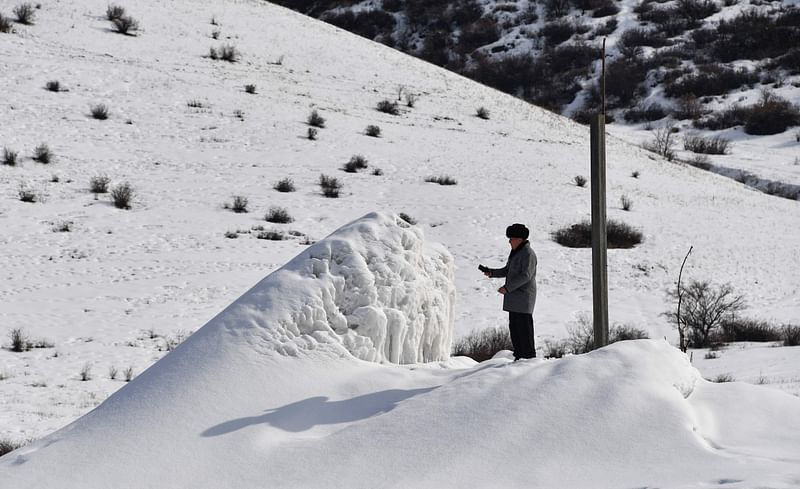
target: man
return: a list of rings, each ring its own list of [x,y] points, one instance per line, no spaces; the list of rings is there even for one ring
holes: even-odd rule
[[[515,361],[521,358],[532,358],[536,356],[535,349],[533,319],[532,315],[536,299],[536,276],[537,258],[528,240],[529,232],[528,228],[522,224],[517,223],[508,227],[506,233],[511,247],[511,251],[506,266],[499,269],[494,269],[479,265],[478,269],[490,278],[506,278],[505,284],[497,290],[503,297],[503,310],[509,312],[509,327],[514,353]]]

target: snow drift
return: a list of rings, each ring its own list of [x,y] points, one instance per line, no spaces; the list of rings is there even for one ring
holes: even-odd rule
[[[254,336],[260,339],[258,348],[272,349],[286,355],[296,355],[303,351],[322,347],[341,352],[345,350],[362,360],[381,362],[413,363],[443,360],[449,356],[454,317],[455,295],[453,259],[443,247],[424,243],[422,232],[399,217],[373,213],[342,228],[302,253],[285,266],[268,276],[202,328],[204,334],[221,331]]]

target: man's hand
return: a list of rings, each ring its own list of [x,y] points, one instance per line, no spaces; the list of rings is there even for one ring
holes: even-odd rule
[[[505,295],[508,292],[506,288],[503,286],[498,289],[498,291],[501,295]]]
[[[486,277],[490,277],[491,279],[491,273],[489,268],[484,266],[482,264],[478,266],[479,271],[481,271]]]

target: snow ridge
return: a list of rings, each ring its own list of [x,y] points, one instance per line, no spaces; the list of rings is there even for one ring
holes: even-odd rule
[[[339,230],[302,253],[284,267],[269,275],[208,323],[204,328],[230,330],[246,336],[254,335],[262,340],[255,344],[284,355],[294,356],[323,346],[341,354],[348,352],[359,359],[376,362],[413,363],[446,360],[449,356],[454,321],[455,303],[454,269],[452,256],[441,246],[425,245],[422,231],[394,215],[371,213]]]

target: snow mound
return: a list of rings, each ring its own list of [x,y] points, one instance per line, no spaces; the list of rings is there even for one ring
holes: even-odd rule
[[[299,255],[282,268],[269,275],[204,326],[203,330],[228,331],[250,338],[255,347],[293,356],[321,348],[343,353],[348,352],[359,359],[376,362],[413,363],[445,360],[449,355],[454,323],[455,295],[453,258],[443,247],[424,243],[423,232],[395,215],[372,213],[343,227]]]

